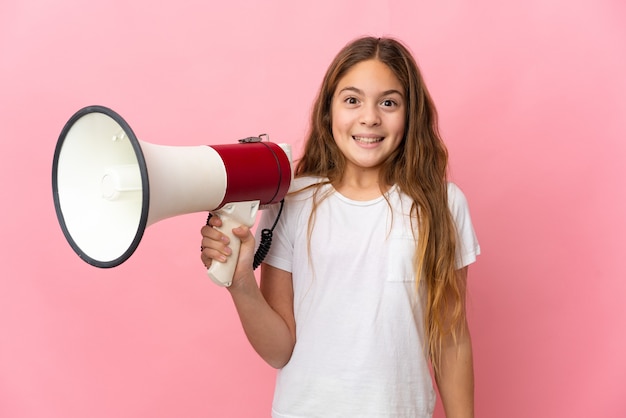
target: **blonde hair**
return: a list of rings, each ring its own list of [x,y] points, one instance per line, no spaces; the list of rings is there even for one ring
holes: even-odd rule
[[[447,186],[447,171],[448,153],[438,131],[437,112],[414,58],[406,47],[396,39],[365,37],[351,42],[340,51],[327,70],[313,108],[309,132],[302,158],[298,161],[295,171],[297,177],[307,176],[326,177],[330,183],[341,182],[346,162],[332,135],[331,102],[339,81],[354,65],[367,60],[376,59],[388,66],[403,86],[406,103],[406,127],[405,136],[397,149],[386,160],[380,172],[380,186],[396,184],[400,190],[412,199],[411,218],[417,220],[413,233],[417,238],[416,253],[414,259],[416,286],[424,279],[427,291],[424,317],[428,352],[435,371],[440,367],[440,352],[444,340],[449,334],[456,340],[459,327],[465,320],[463,293],[455,272],[456,229],[448,207]],[[315,210],[320,201],[316,201],[308,228],[310,232]]]

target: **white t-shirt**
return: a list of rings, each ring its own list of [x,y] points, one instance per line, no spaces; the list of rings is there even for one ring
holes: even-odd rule
[[[415,253],[415,243],[411,230],[409,216],[412,201],[393,186],[387,194],[388,203],[383,196],[370,201],[354,201],[343,196],[327,184],[321,190],[332,192],[317,208],[309,246],[308,229],[313,200],[311,190],[288,196],[280,219],[274,231],[271,249],[265,260],[269,265],[292,273],[294,293],[294,310],[296,322],[296,342],[291,359],[285,367],[278,371],[272,413],[274,418],[317,417],[431,417],[436,402],[425,349],[422,306],[423,291],[417,295],[412,261]],[[473,263],[480,252],[471,221],[465,197],[457,186],[451,183],[448,188],[449,205],[459,233],[459,245],[456,267],[460,268]],[[277,204],[264,212],[256,234],[273,224],[278,210]],[[292,191],[321,180],[313,178],[300,178],[295,180]]]

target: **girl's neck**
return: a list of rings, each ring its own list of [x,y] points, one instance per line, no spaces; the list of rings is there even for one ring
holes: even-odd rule
[[[358,201],[365,201],[374,199],[380,196],[389,189],[389,185],[380,186],[378,173],[372,174],[373,173],[362,174],[349,173],[348,169],[340,181],[333,182],[333,186],[337,192],[350,199]]]

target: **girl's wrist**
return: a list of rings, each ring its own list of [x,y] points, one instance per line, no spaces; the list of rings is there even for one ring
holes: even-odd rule
[[[240,277],[234,280],[230,286],[225,288],[230,292],[232,296],[247,294],[251,292],[256,292],[259,288],[252,268],[249,272],[245,273]]]

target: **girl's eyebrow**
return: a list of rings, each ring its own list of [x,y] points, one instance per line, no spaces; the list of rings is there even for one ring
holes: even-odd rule
[[[360,95],[364,95],[364,92],[356,87],[351,86],[347,86],[342,89],[338,92],[340,94],[346,91],[353,92]],[[402,97],[404,97],[402,93],[399,91],[395,89],[391,89],[386,91],[385,91],[379,96],[387,96],[392,94],[396,94]]]
[[[396,94],[402,97],[404,97],[402,93],[402,92],[399,91],[394,89],[390,89],[392,90],[388,90],[384,92],[383,92],[382,96],[393,95],[391,94]]]
[[[346,86],[348,87],[344,87],[341,91],[340,89],[339,93],[342,93],[346,91],[353,92],[360,95],[363,95],[363,91],[355,87],[350,86]]]

